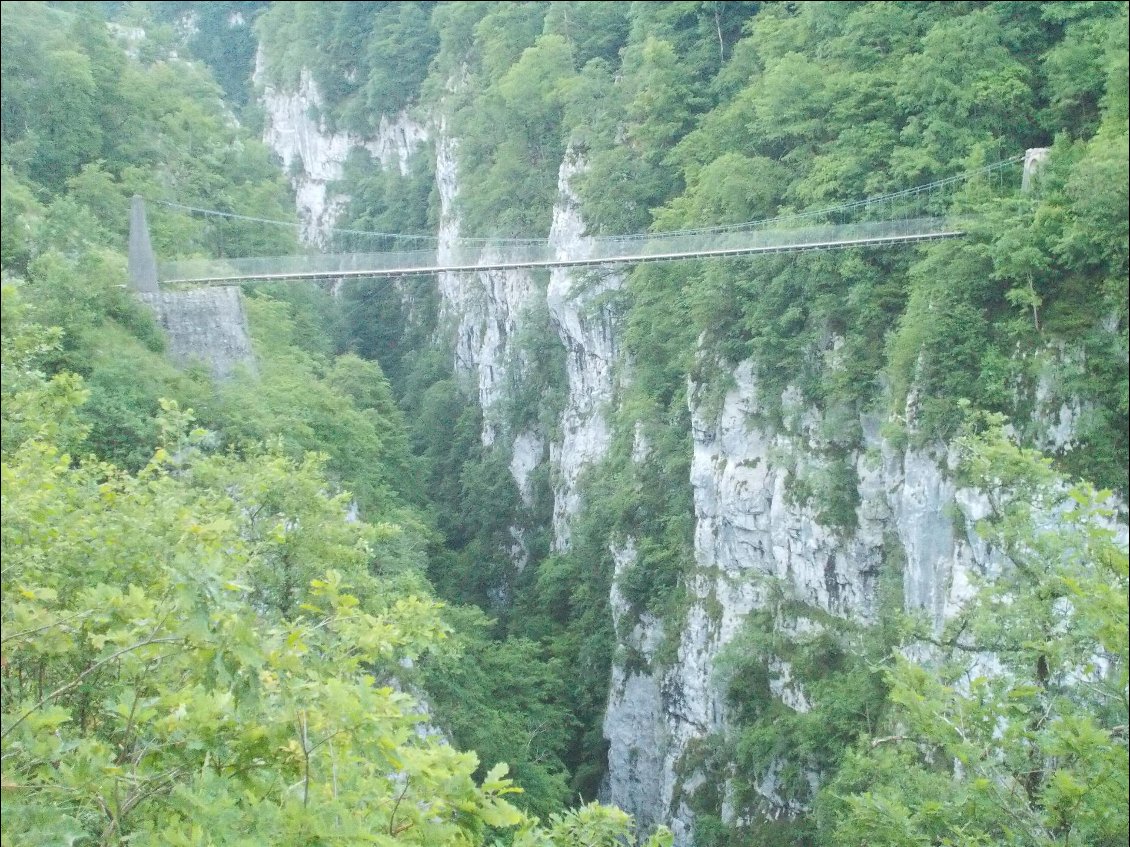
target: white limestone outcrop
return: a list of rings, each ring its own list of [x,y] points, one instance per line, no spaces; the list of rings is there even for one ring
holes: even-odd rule
[[[619,580],[624,571],[636,563],[637,553],[633,539],[627,539],[624,543],[610,547],[615,569],[611,597],[611,604],[618,647],[611,675],[610,693],[603,724],[604,735],[609,744],[608,771],[602,799],[633,813],[641,830],[648,831],[666,822],[664,796],[665,780],[657,777],[665,772],[664,754],[667,748],[667,726],[661,680],[648,670],[663,639],[662,625],[657,619],[646,613],[638,618],[631,615],[629,605],[619,589]]]
[[[454,341],[455,372],[473,387],[484,413],[483,446],[492,446],[502,431],[500,402],[509,395],[526,368],[525,356],[518,338],[519,326],[525,314],[534,307],[541,294],[530,272],[522,269],[437,274],[440,299],[440,332]],[[448,136],[441,124],[436,150],[436,177],[440,203],[440,220],[438,250],[439,263],[451,260],[456,251],[466,252],[467,242],[461,239],[461,224],[457,207],[458,177],[456,154],[457,142]],[[528,433],[524,442],[524,450],[532,443],[533,433]],[[516,479],[521,488],[524,480]]]
[[[344,165],[352,150],[365,150],[386,169],[396,168],[402,174],[408,174],[410,159],[428,138],[427,128],[403,111],[392,117],[381,115],[373,138],[364,138],[351,132],[330,131],[321,112],[324,102],[312,76],[306,68],[301,71],[297,90],[281,91],[268,81],[262,47],[257,52],[253,81],[258,88],[265,118],[263,140],[280,158],[295,191],[302,238],[308,243],[324,246],[329,232],[348,200],[346,195],[334,192],[334,184],[342,178]]]
[[[550,457],[559,479],[554,491],[553,532],[555,550],[567,549],[570,539],[570,522],[579,509],[581,498],[578,483],[582,471],[600,461],[606,453],[612,439],[606,413],[614,398],[620,353],[616,340],[616,317],[605,296],[623,285],[623,273],[617,270],[553,267],[547,292],[549,312],[566,353],[567,396],[560,423],[561,441],[550,446]],[[556,257],[583,258],[592,248],[584,235],[585,226],[571,182],[584,168],[584,161],[569,151],[559,169],[558,196],[549,239]]]
[[[938,629],[968,595],[971,573],[991,566],[989,551],[977,536],[955,531],[953,513],[960,510],[969,528],[984,515],[984,502],[973,492],[955,488],[944,450],[938,458],[916,450],[896,451],[879,437],[877,419],[861,419],[865,449],[851,456],[858,478],[857,527],[849,534],[822,523],[815,505],[798,500],[790,489],[796,479],[816,475],[824,465],[820,415],[814,409],[793,409],[780,432],[762,425],[764,407],[754,366],[746,361],[729,370],[732,384],[719,406],[704,384],[690,386],[693,450],[691,473],[695,511],[695,568],[688,581],[691,606],[678,626],[676,660],[663,668],[615,667],[604,731],[610,745],[608,797],[643,819],[667,823],[681,846],[693,844],[693,817],[686,799],[701,776],[686,768],[684,758],[694,742],[727,727],[724,693],[715,672],[719,653],[737,636],[750,613],[768,607],[771,585],[784,588],[787,595],[829,615],[864,622],[873,621],[878,611],[878,575],[894,538],[905,551],[905,605],[925,613]],[[810,705],[785,660],[770,661],[770,691],[790,708],[803,711]],[[780,797],[771,772],[758,788],[773,814],[794,814],[801,810]],[[802,618],[788,623],[799,638],[819,625]],[[617,630],[623,645],[638,637],[629,622],[619,621]],[[797,393],[787,390],[781,405],[796,404]],[[640,769],[638,761],[654,762],[658,756],[663,765]]]

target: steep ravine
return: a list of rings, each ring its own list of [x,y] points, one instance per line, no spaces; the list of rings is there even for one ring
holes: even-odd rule
[[[792,481],[818,471],[828,452],[821,411],[807,407],[791,387],[779,399],[785,425],[775,430],[759,423],[766,404],[753,361],[724,364],[726,389],[693,383],[688,391],[694,453],[688,483],[693,489],[695,567],[688,580],[689,604],[677,625],[633,612],[614,579],[611,598],[617,642],[633,660],[614,662],[603,730],[609,746],[604,798],[634,814],[646,829],[663,822],[675,831],[677,845],[691,845],[694,821],[688,797],[704,777],[685,766],[693,742],[726,728],[728,711],[714,672],[720,652],[735,638],[750,613],[766,607],[773,587],[823,615],[866,623],[878,615],[881,572],[886,561],[902,561],[903,606],[923,612],[938,629],[970,590],[970,576],[992,567],[991,555],[971,529],[986,509],[977,492],[956,488],[948,449],[900,449],[882,437],[879,417],[861,416],[862,445],[847,457],[859,481],[853,530],[823,524],[815,506],[792,492]],[[558,551],[570,547],[572,523],[583,499],[581,472],[602,461],[612,442],[610,417],[630,368],[618,340],[620,329],[605,296],[623,285],[622,273],[558,268],[551,272],[547,286],[526,271],[439,274],[440,320],[436,343],[452,350],[454,370],[474,392],[484,411],[483,445],[508,439],[512,474],[524,498],[530,497],[530,473],[548,461],[553,482],[553,545]],[[368,149],[384,166],[405,169],[428,135],[435,139],[437,188],[440,201],[440,255],[459,238],[457,144],[440,121],[426,128],[402,115],[381,121],[379,134],[372,140],[329,134],[309,118],[309,107],[320,102],[308,74],[297,93],[264,90],[265,138],[291,170],[308,239],[317,243],[344,203],[327,192],[352,146]],[[498,413],[511,387],[521,381],[529,366],[519,340],[525,318],[537,305],[546,307],[564,352],[566,396],[554,439],[534,426],[510,432]],[[570,182],[585,166],[571,151],[561,164],[550,242],[558,254],[574,256],[586,250],[585,226]],[[774,663],[770,689],[788,708],[807,709],[805,693],[792,679],[787,661]],[[608,539],[617,577],[635,561],[636,547],[632,538]],[[772,813],[794,814],[798,809],[778,796],[772,775],[758,787]],[[821,627],[815,617],[789,620],[793,632]],[[520,535],[516,534],[513,555],[519,568],[527,561]],[[676,647],[661,652],[658,647],[669,639]],[[647,452],[647,444],[637,443],[637,458]]]

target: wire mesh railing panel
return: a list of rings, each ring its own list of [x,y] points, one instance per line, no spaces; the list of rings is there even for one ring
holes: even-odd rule
[[[768,251],[807,250],[822,246],[829,247],[946,236],[959,233],[958,223],[941,218],[921,217],[895,220],[773,229],[732,230],[675,234],[656,234],[592,240],[583,252],[575,255],[560,254],[550,243],[477,242],[449,244],[437,249],[388,252],[321,254],[217,260],[191,260],[163,263],[157,268],[161,282],[186,284],[278,279],[310,279],[373,275],[378,276],[455,271],[592,264],[630,263],[663,258],[687,258]]]
[[[978,169],[895,192],[758,221],[657,233],[584,238],[566,254],[543,238],[463,238],[448,242],[436,235],[369,232],[330,228],[323,234],[313,252],[296,255],[165,262],[158,265],[158,277],[163,283],[201,284],[278,279],[293,280],[343,277],[390,276],[448,271],[618,263],[838,247],[856,244],[911,241],[959,234],[960,221],[942,216],[961,205],[952,203],[959,193],[979,184],[1003,186],[1005,170],[1020,167],[1024,156],[1017,156]],[[256,249],[288,249],[275,238],[254,239],[243,229],[272,226],[290,233],[299,225],[158,200],[172,211],[205,217],[215,228],[216,253],[239,256]]]

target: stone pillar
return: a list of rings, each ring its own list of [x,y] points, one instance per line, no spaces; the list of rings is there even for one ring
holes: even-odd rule
[[[132,288],[139,293],[159,293],[156,259],[151,244],[147,224],[143,198],[139,195],[134,195],[131,204],[128,252],[128,269]]]
[[[1026,192],[1030,191],[1041,167],[1047,160],[1050,154],[1050,148],[1043,147],[1041,148],[1031,148],[1026,151],[1024,159],[1021,191]]]

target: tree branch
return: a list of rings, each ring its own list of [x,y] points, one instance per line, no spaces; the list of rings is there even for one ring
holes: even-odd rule
[[[914,740],[909,736],[900,734],[872,739],[870,746],[873,749],[884,744]]]
[[[168,637],[149,639],[119,650],[90,666],[71,681],[44,696],[30,709],[23,714],[0,733],[0,738],[5,738],[28,717],[47,703],[78,686],[88,676],[108,664],[126,654],[149,645],[164,643],[182,643],[184,639]]]
[[[39,627],[22,631],[0,638],[0,644],[23,638],[92,614],[94,610],[86,610]]]
[[[390,836],[395,836],[400,830],[395,829],[395,817],[400,805],[408,790],[411,778],[410,775],[406,774],[403,788],[396,800],[389,819],[389,832]]]

